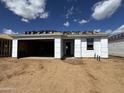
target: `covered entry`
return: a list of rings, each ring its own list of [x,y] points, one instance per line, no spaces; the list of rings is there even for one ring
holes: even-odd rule
[[[25,57],[54,57],[54,39],[43,39],[41,40],[19,40],[18,43],[18,58]]]
[[[74,57],[74,39],[64,39],[63,42],[63,47],[64,53],[64,57]]]

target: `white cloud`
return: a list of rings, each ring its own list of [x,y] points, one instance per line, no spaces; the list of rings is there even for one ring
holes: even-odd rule
[[[40,17],[40,18],[44,18],[44,19],[48,17],[48,15],[49,17],[48,12],[43,13]]]
[[[13,31],[10,29],[8,29],[4,28],[3,30],[3,34],[18,34],[18,33]]]
[[[29,20],[39,18],[47,18],[48,17],[48,13],[45,11],[46,1],[47,0],[0,0],[5,3],[6,7],[11,11],[15,13],[17,15],[22,17],[22,21],[23,21],[27,22]]]
[[[89,22],[89,20],[87,20],[83,19],[79,21],[79,24],[85,24]]]
[[[70,25],[70,23],[68,21],[64,23],[64,26],[69,27]]]
[[[111,28],[110,30],[109,28],[106,32],[105,30],[106,33],[111,34],[112,32]]]
[[[79,20],[75,19],[72,21],[76,22]]]
[[[101,32],[101,29],[94,29],[95,32]]]
[[[109,17],[114,13],[115,13],[118,8],[120,7],[122,0],[103,0],[97,3],[93,6],[93,11],[94,11],[92,15],[93,18],[97,20],[101,20],[105,18]]]
[[[124,25],[121,25],[121,26],[112,32],[112,34],[116,34],[124,32]]]
[[[23,18],[22,17],[21,21],[26,22],[28,23],[29,21],[27,19]]]
[[[66,15],[65,14],[66,19],[68,19],[70,15],[71,16],[74,12],[74,7],[72,6],[69,10],[68,8]]]
[[[124,32],[124,25],[121,25],[121,26],[114,30],[109,29],[105,31],[107,33],[111,35],[119,34],[120,33]]]

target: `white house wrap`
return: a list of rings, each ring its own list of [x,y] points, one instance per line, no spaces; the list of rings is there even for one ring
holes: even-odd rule
[[[108,58],[108,38],[106,33],[100,33],[96,32],[88,33],[79,32],[81,33],[73,32],[74,33],[70,32],[63,33],[61,32],[50,32],[48,33],[36,34],[29,33],[31,34],[21,34],[11,35],[9,36],[13,39],[9,39],[12,41],[12,57],[16,57],[17,58],[34,56],[35,57],[51,57],[59,59],[69,57],[81,58],[86,57],[94,57],[94,55],[99,56],[102,58]]]

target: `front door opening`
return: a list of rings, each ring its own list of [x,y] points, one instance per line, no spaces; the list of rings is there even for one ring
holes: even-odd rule
[[[70,40],[64,40],[64,57],[74,57],[74,40],[68,39]]]
[[[67,56],[71,55],[71,42],[66,42],[66,54]]]

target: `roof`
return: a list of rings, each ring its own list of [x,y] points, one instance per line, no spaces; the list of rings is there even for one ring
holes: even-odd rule
[[[122,40],[124,40],[124,32],[120,33],[109,36],[109,42],[117,41]]]
[[[10,40],[13,39],[11,35],[4,34],[0,34],[0,39],[6,39]]]
[[[54,31],[56,32],[52,32],[48,31],[50,32],[46,31],[48,32],[45,31],[43,32],[28,32],[19,34],[5,35],[0,35],[0,38],[9,39],[39,39],[43,38],[48,39],[46,38],[50,39],[48,38],[53,39],[56,37],[69,38],[81,38],[86,37],[84,38],[89,37],[108,37],[108,34],[107,33],[99,32],[92,32],[94,31],[90,32],[58,32]]]
[[[83,31],[85,32],[79,31],[55,31],[51,30],[47,30],[45,31],[31,31],[25,32],[22,34],[29,35],[44,35],[42,34],[48,35],[46,34],[50,35],[49,34],[57,35],[55,34],[69,35],[90,35],[88,34],[93,35],[100,35],[98,34],[102,35],[107,33],[102,32],[90,31]]]

